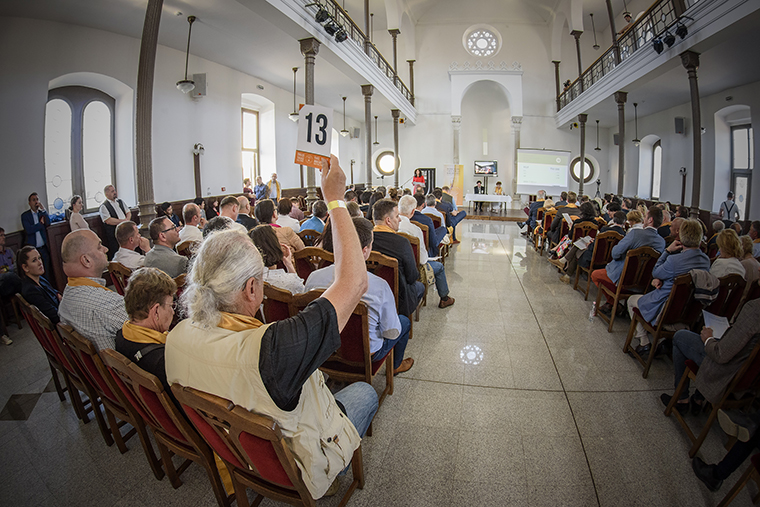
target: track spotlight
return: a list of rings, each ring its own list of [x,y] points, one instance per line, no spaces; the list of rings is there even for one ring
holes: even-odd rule
[[[329,35],[334,36],[336,33],[340,28],[340,26],[336,23],[331,20],[324,26],[325,30]]]
[[[315,16],[316,21],[321,24],[324,23],[330,19],[331,17],[329,13],[325,8],[321,7],[318,11]]]
[[[653,40],[653,47],[655,51],[659,54],[661,54],[664,48],[663,41],[658,37]]]
[[[342,27],[336,32],[335,36],[335,41],[339,43],[344,42],[348,37],[346,30]]]
[[[683,39],[687,36],[688,32],[688,31],[685,25],[679,22],[679,23],[675,31],[676,35],[677,35],[682,39]]]
[[[675,36],[668,31],[666,31],[666,33],[664,37],[663,36],[663,41],[669,48],[673,46],[676,40]]]

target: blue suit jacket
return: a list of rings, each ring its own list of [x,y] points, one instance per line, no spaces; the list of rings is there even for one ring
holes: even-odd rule
[[[320,219],[313,215],[312,217],[305,221],[301,226],[301,230],[315,230],[321,234],[324,229],[324,225]]]
[[[639,299],[638,306],[643,317],[649,322],[655,323],[658,315],[668,298],[675,278],[680,275],[685,274],[694,269],[709,271],[711,263],[707,255],[697,248],[696,250],[689,250],[676,254],[670,254],[666,249],[661,255],[653,271],[653,277],[663,282],[662,287],[646,294]]]
[[[536,224],[537,212],[539,208],[543,207],[545,201],[535,201],[530,203],[528,221],[529,229],[533,229]]]
[[[447,232],[446,228],[443,225],[437,229],[435,229],[432,219],[415,209],[414,215],[410,218],[428,227],[429,236],[429,246],[428,255],[432,257],[438,256],[439,254],[438,246]]]
[[[665,240],[658,234],[656,229],[652,228],[645,228],[643,229],[631,229],[625,236],[612,250],[612,260],[606,267],[607,274],[614,283],[617,283],[622,273],[626,256],[628,251],[645,246],[653,247],[657,252],[663,252],[666,247]]]
[[[21,218],[22,224],[26,234],[26,239],[25,243],[28,245],[36,246],[36,232],[40,232],[42,236],[45,245],[47,245],[48,241],[46,233],[46,229],[50,224],[47,212],[43,211],[39,212],[38,217],[46,219],[44,224],[39,221],[35,225],[31,209],[22,213]]]

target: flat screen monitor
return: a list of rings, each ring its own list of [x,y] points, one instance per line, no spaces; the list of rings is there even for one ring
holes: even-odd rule
[[[498,176],[497,161],[474,161],[474,174],[477,178],[477,176]]]

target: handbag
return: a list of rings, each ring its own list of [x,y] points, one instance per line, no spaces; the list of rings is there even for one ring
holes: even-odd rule
[[[556,255],[557,257],[561,257],[565,254],[567,250],[572,244],[572,242],[569,235],[565,235],[556,247],[552,250]]]

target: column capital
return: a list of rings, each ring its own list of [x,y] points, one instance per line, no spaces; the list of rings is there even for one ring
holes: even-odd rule
[[[409,59],[411,60],[406,60],[409,64],[410,62],[410,65],[416,62],[416,60],[415,59]]]
[[[619,91],[614,93],[614,97],[616,102],[619,106],[626,103],[628,93],[623,91]]]
[[[362,93],[363,96],[365,96],[365,99],[372,96],[374,90],[374,86],[372,85],[361,85]]]
[[[582,113],[578,115],[578,120],[582,126],[583,125],[587,122],[588,115],[586,113]]]
[[[688,70],[696,70],[699,66],[699,58],[700,54],[692,51],[686,51],[680,54],[682,66]]]
[[[572,32],[571,30],[571,35],[577,40],[579,40],[583,32],[582,30],[573,30]]]
[[[452,115],[451,118],[453,128],[458,131],[460,129],[461,125],[461,116],[459,115]]]
[[[400,114],[400,110],[398,109],[391,109],[391,114],[394,121],[398,121]]]
[[[395,38],[402,33],[401,32],[400,29],[389,29],[388,31],[390,35],[394,38]]]
[[[519,132],[521,128],[523,117],[521,116],[512,116],[511,119],[513,132]]]
[[[312,37],[308,38],[299,40],[300,50],[303,56],[315,56],[318,54],[321,43],[315,38]]]

